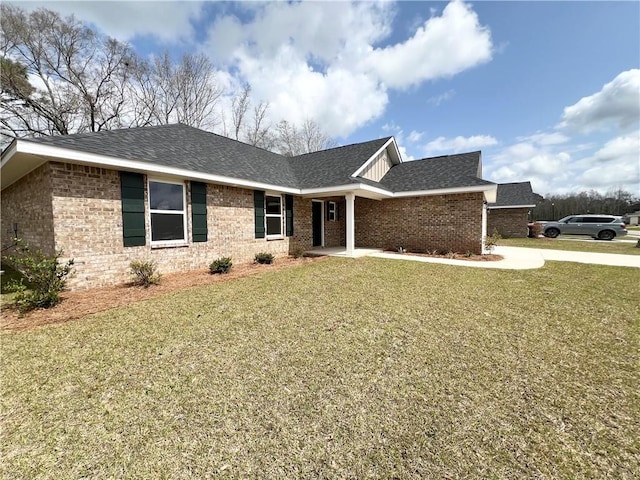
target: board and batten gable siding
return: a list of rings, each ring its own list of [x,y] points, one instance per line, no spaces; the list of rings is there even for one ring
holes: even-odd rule
[[[147,179],[144,175],[144,221],[146,241],[144,245],[125,247],[123,240],[122,197],[120,171],[55,162],[49,164],[52,196],[52,229],[55,233],[55,248],[64,250],[64,258],[75,258],[75,273],[68,282],[71,289],[80,289],[124,283],[130,280],[129,265],[132,260],[157,261],[159,271],[164,274],[175,272],[206,269],[211,262],[219,257],[230,256],[235,264],[252,262],[257,252],[268,252],[277,257],[289,254],[289,237],[279,240],[256,239],[254,229],[254,205],[253,190],[213,184],[204,184],[204,190],[200,187],[200,201],[206,201],[206,208],[196,207],[196,217],[206,211],[207,241],[193,241],[193,221],[192,182],[185,181],[187,192],[187,219],[188,245],[179,247],[151,247]],[[3,210],[5,192],[3,191]]]
[[[4,253],[11,255],[12,251],[9,247],[13,244],[16,235],[30,246],[40,249],[47,255],[53,255],[55,251],[54,224],[50,170],[50,165],[45,163],[2,191],[1,196],[1,207],[0,224],[2,248],[7,249]]]
[[[392,162],[387,153],[386,149],[379,153],[375,159],[361,172],[360,176],[367,179],[372,181],[379,182],[390,169],[392,166]]]

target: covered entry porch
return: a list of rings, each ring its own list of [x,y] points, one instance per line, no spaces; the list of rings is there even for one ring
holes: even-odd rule
[[[469,188],[430,192],[411,192],[391,194],[371,187],[366,188],[350,186],[341,191],[337,188],[321,192],[317,191],[301,200],[299,212],[306,218],[301,219],[300,244],[305,252],[348,257],[364,256],[372,252],[402,248],[414,252],[448,251],[478,254],[483,252],[483,240],[486,230],[486,218],[484,200],[484,187]]]

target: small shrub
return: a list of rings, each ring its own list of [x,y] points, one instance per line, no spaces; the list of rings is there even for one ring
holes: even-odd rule
[[[305,249],[300,246],[295,246],[291,251],[291,256],[292,256],[297,259],[302,257],[305,256]]]
[[[254,259],[256,263],[263,264],[272,264],[274,260],[274,256],[271,253],[261,252],[256,254],[255,255]]]
[[[59,262],[63,252],[59,251],[53,256],[48,256],[38,249],[33,249],[26,243],[19,239],[15,239],[16,255],[7,256],[7,261],[23,276],[18,280],[14,279],[7,285],[9,290],[15,292],[14,302],[21,313],[38,308],[50,308],[60,302],[60,293],[64,290],[67,280],[73,269],[74,260],[71,259],[63,263]],[[25,279],[29,287],[24,284]]]
[[[500,239],[502,239],[501,235],[496,231],[498,230],[494,230],[493,234],[490,236],[486,236],[485,239],[485,249],[491,254],[497,245]]]
[[[226,274],[231,270],[232,266],[232,262],[231,257],[222,257],[215,260],[210,264],[209,269],[211,274]]]
[[[135,260],[130,263],[130,269],[133,276],[133,284],[147,288],[151,285],[160,283],[161,275],[157,270],[157,263],[154,261],[145,261]]]
[[[474,254],[470,251],[465,251],[467,252],[463,255],[467,258],[471,258],[473,255]]]

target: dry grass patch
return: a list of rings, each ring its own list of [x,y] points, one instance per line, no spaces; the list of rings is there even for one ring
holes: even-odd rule
[[[333,259],[174,293],[60,325],[2,335],[2,418],[0,475],[9,478],[344,478],[637,478],[640,471],[637,288],[633,269],[552,262],[539,270],[507,272],[365,258]]]

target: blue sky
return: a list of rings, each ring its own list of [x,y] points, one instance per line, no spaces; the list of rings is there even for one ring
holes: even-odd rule
[[[624,188],[640,196],[640,2],[491,2],[265,2],[155,2],[14,2],[27,9],[43,6],[87,21],[109,35],[130,43],[139,54],[203,52],[212,58],[228,95],[221,103],[222,110],[242,81],[252,83],[254,99],[269,102],[272,122],[285,119],[295,123],[311,117],[341,145],[394,134],[406,160],[482,149],[485,178],[499,182],[531,181],[536,192],[543,194]]]

